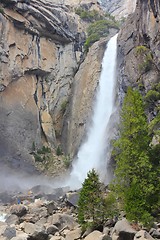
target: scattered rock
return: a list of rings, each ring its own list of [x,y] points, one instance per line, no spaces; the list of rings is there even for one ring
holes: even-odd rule
[[[84,240],[99,240],[99,239],[102,235],[102,233],[96,230],[94,231],[87,236],[86,236]]]
[[[13,225],[11,224],[17,225],[19,223],[19,219],[17,215],[13,214],[12,214],[7,217],[5,222],[9,225]]]
[[[121,240],[125,240],[123,239],[129,240],[133,240],[134,236],[136,232],[135,229],[133,229],[127,220],[127,218],[126,220],[125,218],[121,220],[116,223],[112,231],[112,232],[111,236],[113,240],[117,240],[115,239]]]
[[[142,230],[138,231],[135,235],[134,240],[154,240],[154,239],[149,233],[144,230]]]
[[[17,205],[15,205],[11,206],[10,211],[11,214],[14,214],[18,216],[19,217],[20,217],[24,216],[27,212],[27,210],[25,206],[21,204]]]

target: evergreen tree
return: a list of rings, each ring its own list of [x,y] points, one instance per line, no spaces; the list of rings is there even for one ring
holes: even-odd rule
[[[87,174],[87,178],[84,181],[81,192],[80,191],[80,196],[78,204],[78,220],[81,225],[84,229],[88,227],[89,226],[93,227],[98,225],[102,223],[103,222],[104,212],[103,196],[101,188],[101,184],[99,180],[99,176],[98,175],[94,169],[93,169]]]
[[[153,165],[151,161],[149,156],[150,150],[149,144],[151,140],[148,134],[148,128],[147,121],[144,110],[143,102],[140,93],[136,90],[134,91],[129,87],[125,97],[124,102],[122,108],[120,128],[120,138],[115,142],[114,146],[116,154],[115,186],[114,187],[119,197],[123,202],[126,213],[129,219],[146,223],[151,221],[151,216],[153,205],[155,204],[153,199],[156,192],[155,180],[157,176],[156,176]]]

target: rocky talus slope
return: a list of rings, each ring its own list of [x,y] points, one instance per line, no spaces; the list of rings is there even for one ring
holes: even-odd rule
[[[78,223],[77,218],[77,208],[78,192],[64,192],[64,189],[53,189],[50,187],[38,185],[28,191],[28,193],[21,193],[14,196],[8,195],[8,203],[0,207],[0,220],[3,215],[3,219],[0,223],[0,239],[3,240],[71,240],[77,240],[81,239],[88,240],[138,240],[149,240],[160,239],[160,224],[155,223],[154,228],[150,229],[148,232],[136,224],[130,223],[122,216],[118,219],[106,219],[104,226],[101,226],[101,229],[99,229],[88,230],[84,232]],[[0,199],[7,200],[5,193],[0,194]]]

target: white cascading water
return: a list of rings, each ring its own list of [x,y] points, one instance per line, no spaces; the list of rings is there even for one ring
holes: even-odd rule
[[[92,125],[88,131],[87,138],[80,148],[76,159],[73,163],[73,166],[68,184],[71,189],[77,189],[81,187],[82,183],[86,177],[89,170],[94,168],[99,174],[101,179],[107,178],[106,174],[107,168],[106,150],[107,144],[107,140],[109,132],[109,127],[107,128],[111,116],[114,110],[115,101],[115,92],[114,90],[116,78],[116,66],[117,44],[117,34],[110,39],[107,45],[107,48],[104,55],[102,63],[102,70],[100,78],[99,83],[94,110],[92,121]]]

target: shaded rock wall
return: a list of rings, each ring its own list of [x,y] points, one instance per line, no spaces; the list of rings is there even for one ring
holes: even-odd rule
[[[159,38],[160,34],[159,22],[160,18],[160,1],[147,1],[139,0],[137,3],[136,11],[128,18],[124,25],[119,34],[118,41],[118,49],[119,77],[120,97],[124,98],[123,97],[123,93],[125,92],[128,85],[132,85],[133,87],[137,87],[144,86],[146,92],[154,83],[158,81],[160,72],[160,42]],[[138,54],[137,50],[139,46],[144,46],[146,50],[151,56],[151,60],[148,64],[148,68],[145,69],[145,64],[146,60],[144,54]],[[142,68],[144,63],[144,69]]]

